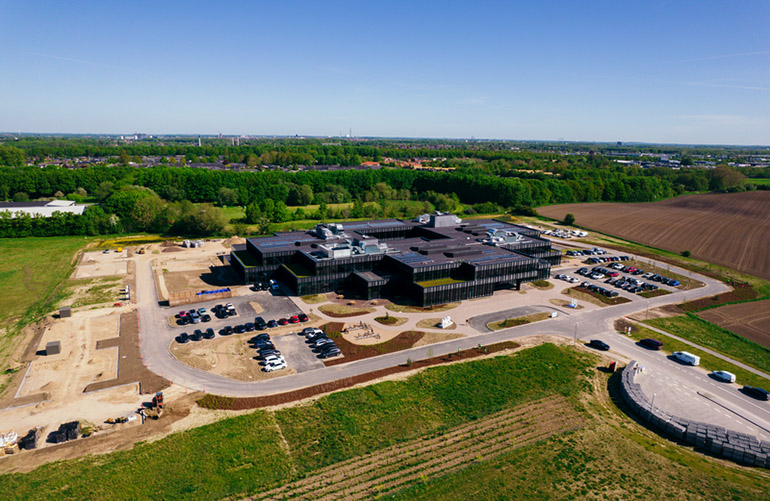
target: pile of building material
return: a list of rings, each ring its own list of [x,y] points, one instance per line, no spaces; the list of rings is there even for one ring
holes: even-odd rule
[[[22,438],[19,441],[19,448],[26,450],[32,450],[37,448],[38,441],[42,433],[42,428],[33,428]]]
[[[13,454],[18,453],[19,449],[18,440],[18,435],[15,431],[11,431],[4,434],[0,434],[0,456],[8,454]]]
[[[205,241],[201,240],[184,240],[182,244],[183,247],[190,248],[196,248],[203,247]]]
[[[80,423],[76,421],[71,422],[60,425],[59,429],[50,433],[48,437],[47,441],[51,443],[62,443],[71,440],[77,439],[80,434]]]

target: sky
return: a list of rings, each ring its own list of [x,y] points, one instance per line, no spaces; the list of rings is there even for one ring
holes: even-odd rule
[[[145,2],[0,0],[0,131],[45,133],[309,135],[334,136],[352,131],[354,136],[463,138],[769,145],[770,135],[770,1],[653,0],[643,1],[378,1],[163,1]]]

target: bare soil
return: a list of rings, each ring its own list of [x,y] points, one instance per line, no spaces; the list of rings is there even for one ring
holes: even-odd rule
[[[698,316],[706,320],[770,349],[770,300],[759,301],[723,306],[698,312]]]
[[[689,195],[653,203],[608,203],[566,204],[539,208],[538,212],[547,217],[562,219],[567,212],[575,215],[577,224],[626,239],[678,253],[685,250],[691,251],[693,257],[739,270],[766,279],[770,279],[770,261],[766,257],[766,251],[770,246],[770,191],[756,191],[730,194]]]

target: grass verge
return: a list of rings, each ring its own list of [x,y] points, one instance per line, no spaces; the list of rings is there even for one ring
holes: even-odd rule
[[[375,317],[374,320],[384,325],[393,326],[397,326],[402,325],[407,322],[407,318],[391,316],[388,313],[384,316]]]
[[[708,371],[723,370],[731,372],[736,375],[737,384],[756,386],[766,388],[770,387],[770,380],[754,374],[748,371],[697,348],[665,335],[634,323],[625,322],[621,320],[616,322],[616,329],[619,333],[623,333],[623,327],[631,326],[631,338],[637,341],[646,338],[655,338],[663,343],[663,351],[669,355],[676,351],[686,351],[701,357],[700,366]]]
[[[315,294],[313,295],[309,295],[301,296],[302,301],[308,304],[315,304],[322,303],[327,301],[326,294]]]
[[[487,327],[494,331],[500,330],[526,324],[550,318],[551,314],[547,312],[540,312],[535,314],[514,318],[506,319],[494,322],[490,322]]]
[[[626,303],[631,301],[629,299],[622,296],[608,297],[580,286],[564,289],[561,293],[577,299],[587,301],[600,306],[615,305]]]
[[[536,280],[528,283],[530,284],[530,285],[538,289],[544,290],[548,290],[553,288],[555,286],[550,281],[546,280]]]
[[[646,322],[648,324],[695,343],[712,349],[732,358],[740,361],[765,372],[770,372],[770,350],[758,344],[748,340],[729,331],[699,318],[692,314],[671,317],[651,319]]]
[[[405,313],[414,313],[437,312],[447,311],[459,306],[459,302],[448,303],[444,304],[423,307],[406,304],[391,303],[385,304],[385,308],[391,311]]]
[[[328,304],[324,304],[317,309],[326,315],[337,318],[356,316],[371,313],[376,310],[373,308],[366,308],[354,307],[333,303]]]

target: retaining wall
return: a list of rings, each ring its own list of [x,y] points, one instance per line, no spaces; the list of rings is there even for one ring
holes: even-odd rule
[[[672,415],[656,406],[643,393],[639,384],[635,383],[638,364],[632,360],[624,369],[621,375],[621,394],[624,401],[638,418],[663,434],[701,449],[745,465],[770,468],[770,442],[760,441],[754,436],[706,423],[695,421]]]

